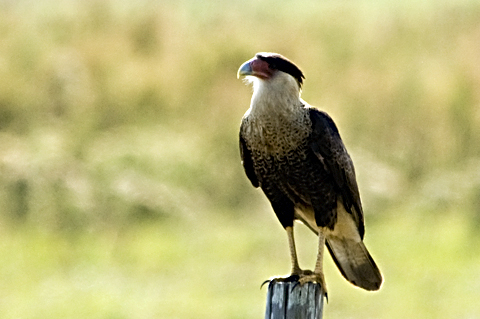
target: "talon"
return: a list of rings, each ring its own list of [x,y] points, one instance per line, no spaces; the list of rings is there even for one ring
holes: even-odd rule
[[[290,291],[291,292],[301,283],[298,281],[296,281]]]
[[[261,284],[260,288],[261,290],[263,286],[267,283],[269,283],[273,281],[274,280],[268,279],[266,280]]]
[[[302,285],[308,282],[315,282],[319,284],[324,292],[324,295],[328,303],[328,298],[326,285],[325,280],[323,274],[320,273],[320,274],[312,272],[313,271],[305,270],[298,281],[298,284]]]
[[[321,287],[324,292],[324,296],[328,304],[328,295],[324,278],[323,274],[317,274],[310,270],[301,270],[301,273],[294,273],[289,276],[285,277],[280,277],[269,279],[263,282],[260,287],[261,289],[266,283],[281,282],[292,282],[293,284],[290,290],[291,293],[297,286],[310,282],[318,283]]]
[[[262,285],[269,281],[271,282],[275,281],[276,282],[296,282],[299,280],[300,276],[301,275],[296,274],[292,274],[292,275],[285,277],[278,277],[270,279],[263,283]]]

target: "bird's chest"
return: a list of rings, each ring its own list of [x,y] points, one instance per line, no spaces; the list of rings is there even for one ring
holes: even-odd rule
[[[246,131],[244,133],[247,137],[247,142],[252,155],[255,169],[259,176],[272,179],[281,180],[288,180],[295,179],[302,180],[305,172],[305,166],[308,162],[309,150],[310,123],[306,122],[301,118],[294,120],[287,120],[280,118],[274,120],[250,123],[245,127]]]
[[[251,151],[261,157],[273,157],[277,158],[290,157],[295,154],[301,156],[301,149],[305,148],[309,136],[311,132],[310,125],[303,117],[297,118],[292,118],[278,117],[276,118],[266,118],[249,121],[245,128],[245,135],[249,144]]]

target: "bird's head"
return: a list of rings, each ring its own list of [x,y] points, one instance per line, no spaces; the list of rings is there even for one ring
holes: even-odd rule
[[[253,80],[258,79],[262,82],[273,82],[280,79],[286,80],[290,77],[295,80],[298,86],[298,91],[302,87],[304,76],[301,70],[293,63],[282,55],[275,53],[267,53],[263,52],[255,54],[255,57],[246,62],[241,65],[237,73],[238,78],[241,76],[253,77]]]

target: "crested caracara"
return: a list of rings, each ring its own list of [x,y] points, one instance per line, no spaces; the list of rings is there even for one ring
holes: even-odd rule
[[[298,279],[300,284],[312,281],[317,282],[327,291],[323,272],[323,256],[325,244],[343,276],[351,283],[366,290],[378,290],[382,283],[382,275],[363,243],[364,231],[364,218],[353,163],[343,143],[335,124],[329,115],[314,108],[300,98],[304,75],[298,67],[283,56],[273,53],[257,53],[255,57],[241,65],[238,71],[238,76],[246,76],[247,80],[253,84],[253,94],[250,107],[242,119],[240,130],[240,153],[245,172],[254,187],[260,187],[270,202],[275,213],[287,233],[292,265],[291,275],[288,279]],[[314,271],[302,270],[298,263],[294,239],[293,225],[296,219],[302,222],[318,235],[318,253]]]

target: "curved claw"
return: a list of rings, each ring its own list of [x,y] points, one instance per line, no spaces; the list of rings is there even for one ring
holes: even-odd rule
[[[268,279],[266,280],[261,284],[260,289],[262,289],[265,284],[268,283],[272,282],[274,280]]]
[[[280,277],[268,279],[263,282],[260,287],[260,290],[265,284],[269,283],[276,282],[293,282],[298,283],[300,276],[296,274],[293,274],[287,277]]]
[[[291,286],[290,293],[298,286],[303,286],[302,285],[308,282],[315,282],[320,284],[321,288],[324,292],[324,296],[328,304],[328,294],[326,290],[326,285],[323,276],[317,277],[313,272],[309,270],[305,270],[300,274],[293,274],[287,277],[282,277],[274,278],[266,280],[261,284],[260,289],[267,283],[271,284],[277,282],[290,282],[294,284]]]
[[[290,291],[291,292],[301,283],[298,281],[296,281],[293,285]]]

